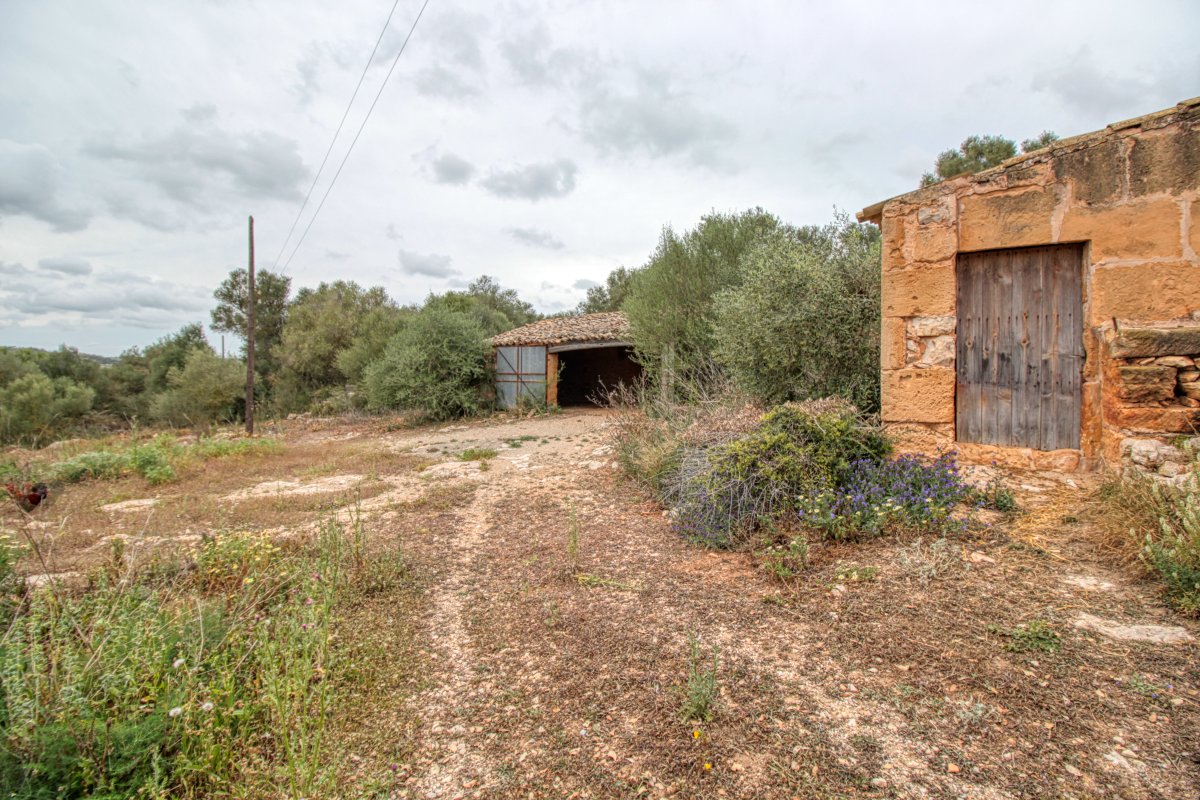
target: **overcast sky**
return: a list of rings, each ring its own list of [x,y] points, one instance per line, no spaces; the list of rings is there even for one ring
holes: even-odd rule
[[[614,266],[643,264],[664,225],[689,228],[704,212],[762,206],[794,224],[826,223],[836,207],[850,212],[915,187],[939,151],[974,133],[1002,134],[1019,141],[1049,128],[1066,137],[1200,95],[1200,2],[973,3],[648,1],[474,2],[432,0],[310,235],[287,269],[295,287],[342,278],[382,287],[403,304],[490,273],[548,313],[570,308]],[[215,286],[246,259],[246,215],[256,216],[259,267],[272,267],[384,22],[393,0],[159,0],[0,0],[0,344],[54,347],[64,343],[108,356],[150,342],[190,321],[207,321]],[[330,163],[336,167],[420,7],[421,0],[401,0]]]

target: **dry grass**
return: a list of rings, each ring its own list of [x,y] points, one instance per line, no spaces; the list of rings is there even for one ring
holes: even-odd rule
[[[188,465],[171,484],[150,485],[138,475],[57,487],[49,501],[35,512],[36,532],[52,571],[86,571],[102,564],[110,555],[110,549],[101,539],[116,534],[167,539],[229,529],[280,529],[298,526],[386,491],[390,487],[381,477],[413,473],[428,463],[428,459],[392,452],[365,441],[337,441],[286,446],[278,451],[211,460]],[[344,473],[361,474],[365,478],[351,489],[305,495],[276,494],[237,501],[221,500],[228,494],[263,482],[283,480],[304,482]],[[105,512],[101,506],[138,498],[157,498],[155,506],[128,513]],[[21,513],[7,503],[0,511],[0,526],[13,527]]]

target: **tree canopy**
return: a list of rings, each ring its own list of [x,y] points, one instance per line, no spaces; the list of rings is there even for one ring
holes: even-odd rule
[[[1015,142],[1002,136],[974,135],[964,140],[959,148],[943,151],[937,158],[934,171],[923,175],[920,183],[922,187],[965,174],[972,174],[997,165],[1017,155],[1017,146]],[[1046,147],[1058,140],[1058,136],[1048,129],[1035,138],[1023,140],[1020,151],[1026,153]]]
[[[603,284],[588,288],[585,299],[577,306],[576,311],[581,314],[620,311],[631,290],[638,269],[620,266],[610,272]]]
[[[286,319],[291,283],[291,278],[266,270],[257,270],[255,284],[255,371],[262,378],[273,376],[278,370],[278,352]],[[217,305],[211,312],[212,327],[215,331],[234,334],[244,339],[247,327],[247,314],[249,306],[249,290],[248,271],[242,267],[231,271],[214,293]],[[243,356],[247,350],[243,343]]]
[[[740,213],[712,213],[704,216],[696,227],[681,236],[669,227],[663,229],[658,245],[646,264],[633,277],[622,308],[629,317],[637,356],[651,376],[657,375],[664,354],[671,351],[675,368],[686,372],[699,367],[710,358],[713,350],[712,301],[717,292],[739,285],[741,279],[740,260],[763,236],[783,226],[777,218],[759,207]]]

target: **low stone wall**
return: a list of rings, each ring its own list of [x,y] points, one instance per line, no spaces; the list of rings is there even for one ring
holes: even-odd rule
[[[1103,441],[1106,461],[1115,466],[1134,466],[1170,480],[1180,476],[1188,459],[1187,448],[1200,453],[1200,320],[1189,319],[1151,325],[1115,322],[1101,326],[1097,333],[1103,344]]]

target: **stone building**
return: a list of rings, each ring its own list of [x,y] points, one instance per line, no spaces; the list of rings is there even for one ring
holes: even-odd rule
[[[882,416],[902,449],[929,451],[954,447],[965,460],[1039,469],[1094,469],[1105,463],[1118,468],[1129,459],[1169,476],[1182,458],[1171,448],[1200,428],[1200,97],[1165,110],[1061,141],[976,174],[955,178],[875,204],[857,215],[882,227]]]
[[[495,355],[496,389],[499,406],[506,408],[516,408],[525,405],[573,406],[594,404],[604,393],[620,384],[631,385],[639,379],[643,370],[634,359],[628,318],[621,312],[605,312],[584,315],[547,318],[494,336],[491,341]]]

